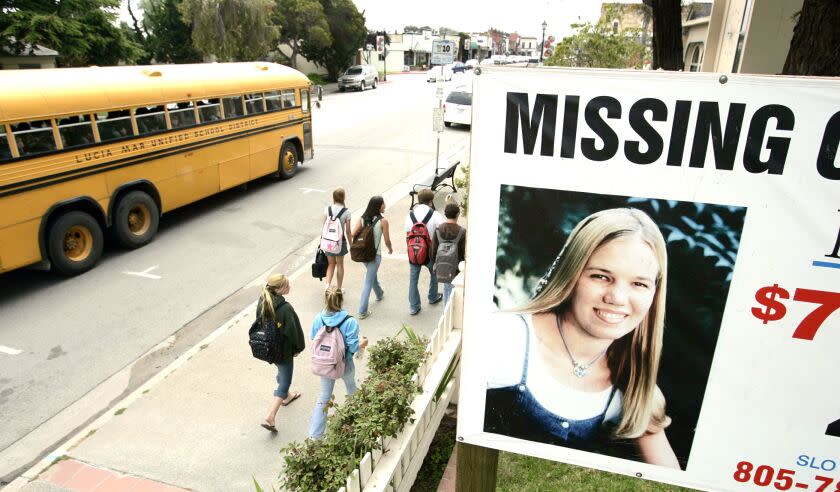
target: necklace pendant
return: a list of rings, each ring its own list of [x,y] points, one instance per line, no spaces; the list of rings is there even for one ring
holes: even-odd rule
[[[589,367],[588,366],[575,363],[574,366],[573,372],[576,377],[581,378],[585,377],[587,375]]]

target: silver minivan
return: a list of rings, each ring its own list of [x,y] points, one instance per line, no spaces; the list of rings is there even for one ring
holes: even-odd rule
[[[348,68],[338,79],[338,88],[341,93],[348,89],[354,89],[362,91],[369,87],[376,89],[378,81],[378,73],[371,65],[355,65]]]

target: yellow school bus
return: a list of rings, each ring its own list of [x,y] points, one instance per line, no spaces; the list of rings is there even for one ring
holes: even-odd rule
[[[284,179],[292,177],[306,156],[312,158],[311,98],[312,87],[307,77],[292,68],[270,63],[213,63],[205,64],[0,71],[0,273],[34,264],[71,276],[92,268],[102,253],[105,232],[111,232],[119,245],[135,249],[154,239],[161,214],[262,176],[274,174]]]

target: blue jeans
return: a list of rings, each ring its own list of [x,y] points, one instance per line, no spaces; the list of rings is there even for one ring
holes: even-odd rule
[[[443,303],[444,309],[448,302],[453,290],[453,286],[451,282],[447,282],[449,283],[443,283]]]
[[[331,399],[336,380],[324,377],[321,377],[321,388],[312,417],[310,427],[309,434],[310,438],[315,439],[322,437],[325,432],[327,419],[327,408],[325,408],[326,403]],[[345,363],[345,370],[342,378],[344,382],[348,396],[352,394],[356,391],[354,362],[352,354],[347,353],[347,357]]]
[[[430,261],[425,265],[419,265],[409,264],[410,268],[409,291],[409,303],[411,312],[419,311],[421,304],[420,296],[418,288],[418,284],[421,268],[425,266],[429,270],[430,276],[430,282],[428,294],[428,299],[433,302],[438,296],[438,284],[436,276],[432,268],[432,262]]]
[[[277,371],[276,379],[277,383],[277,387],[273,396],[285,399],[288,397],[288,393],[292,380],[294,364],[293,360],[286,363],[276,363]]]
[[[361,296],[359,308],[359,313],[367,313],[369,305],[369,297],[371,290],[373,290],[378,301],[383,297],[384,292],[378,281],[377,274],[382,258],[378,253],[373,261],[364,263],[366,270],[363,287],[361,292]]]

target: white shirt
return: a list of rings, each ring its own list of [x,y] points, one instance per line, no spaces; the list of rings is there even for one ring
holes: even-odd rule
[[[608,402],[613,386],[597,392],[587,392],[568,387],[557,382],[538,354],[535,343],[539,343],[534,332],[531,315],[523,314],[528,326],[530,350],[527,372],[527,386],[534,398],[547,410],[568,419],[579,420],[593,417],[602,413]],[[488,388],[498,388],[520,384],[525,346],[525,332],[522,322],[515,313],[500,313],[489,314],[490,323],[486,327],[485,342],[493,341],[493,356],[484,358],[488,363],[486,370]],[[605,421],[617,421],[621,419],[622,391],[617,389],[609,403]]]
[[[428,222],[426,224],[430,239],[434,237],[437,226],[445,222],[445,218],[441,213],[434,211]],[[418,204],[413,209],[414,215],[418,222],[424,221],[423,220],[430,209],[429,205],[422,204]],[[414,223],[411,219],[410,212],[406,217],[404,229],[407,234],[410,231]]]

